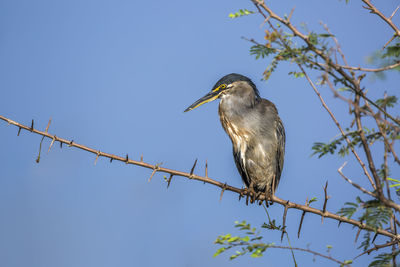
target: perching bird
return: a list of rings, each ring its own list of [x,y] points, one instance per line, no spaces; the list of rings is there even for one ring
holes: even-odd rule
[[[273,103],[260,97],[259,92],[254,83],[248,78],[239,74],[232,73],[221,78],[214,86],[210,92],[187,108],[185,112],[192,110],[203,104],[219,98],[220,100],[218,111],[221,123],[225,131],[229,136],[232,142],[234,159],[238,170],[245,184],[254,197],[256,194],[265,193],[267,199],[273,195],[279,183],[282,171],[284,161],[285,141],[285,131],[277,110]]]

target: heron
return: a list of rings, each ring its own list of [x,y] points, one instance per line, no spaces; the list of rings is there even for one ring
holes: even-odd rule
[[[265,194],[265,200],[271,200],[279,183],[283,168],[285,148],[285,129],[274,104],[270,101],[261,97],[255,84],[247,77],[241,74],[231,73],[221,78],[214,86],[211,91],[188,107],[184,112],[192,110],[208,102],[218,99],[220,99],[218,111],[219,117],[224,130],[230,138],[232,143],[234,160],[240,175],[246,187],[247,196],[252,196],[251,203],[263,193]]]

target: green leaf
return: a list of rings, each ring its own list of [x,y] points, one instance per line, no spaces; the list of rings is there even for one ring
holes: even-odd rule
[[[315,33],[311,32],[308,37],[309,42],[314,45],[317,45],[318,43],[318,35]]]
[[[239,239],[244,242],[248,242],[250,239],[250,237],[248,236],[246,236],[242,238]]]
[[[270,55],[271,54],[276,53],[277,50],[276,49],[265,46],[265,45],[258,44],[253,46],[250,49],[250,54],[256,56],[256,59],[263,58],[264,58]]]
[[[318,198],[314,197],[310,199],[309,204],[313,203],[311,202],[315,202],[318,200],[316,199]]]
[[[385,51],[386,51],[382,56],[382,58],[393,57],[399,57],[400,55],[400,43],[396,43],[396,44],[392,46],[388,46]]]
[[[224,247],[222,247],[220,248],[214,253],[213,257],[215,257],[219,255],[227,249]]]
[[[323,33],[325,34],[318,34],[318,37],[326,38],[330,37],[334,37],[334,35],[333,34],[329,34]]]
[[[237,236],[233,237],[232,237],[227,240],[228,243],[231,243],[239,240],[239,237]]]
[[[396,96],[388,96],[384,98],[376,100],[375,103],[379,106],[383,108],[386,107],[394,107],[398,100]]]
[[[400,180],[395,179],[393,178],[387,177],[387,180],[394,182],[400,183]]]
[[[240,9],[239,11],[234,13],[230,13],[228,16],[231,18],[235,18],[248,15],[255,13],[254,11],[250,11],[246,9]]]

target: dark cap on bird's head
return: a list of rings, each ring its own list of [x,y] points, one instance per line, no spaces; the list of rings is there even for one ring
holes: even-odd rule
[[[210,92],[203,97],[198,100],[190,106],[183,112],[186,112],[192,110],[200,106],[201,105],[214,100],[218,98],[225,90],[229,89],[229,85],[235,82],[239,81],[243,81],[249,84],[253,89],[256,96],[257,97],[259,97],[259,93],[258,90],[253,82],[247,77],[243,75],[234,73],[233,73],[226,75],[219,80],[217,82],[214,86]]]

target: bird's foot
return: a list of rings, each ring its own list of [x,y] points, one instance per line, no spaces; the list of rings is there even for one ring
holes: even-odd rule
[[[248,187],[243,190],[241,195],[246,196],[246,205],[248,205],[249,201],[249,199],[251,204],[255,202],[257,193],[255,191],[253,187]]]
[[[266,189],[265,194],[265,202],[267,207],[270,207],[268,206],[273,204],[272,199],[274,194],[272,190],[272,188],[268,188],[270,189]]]

